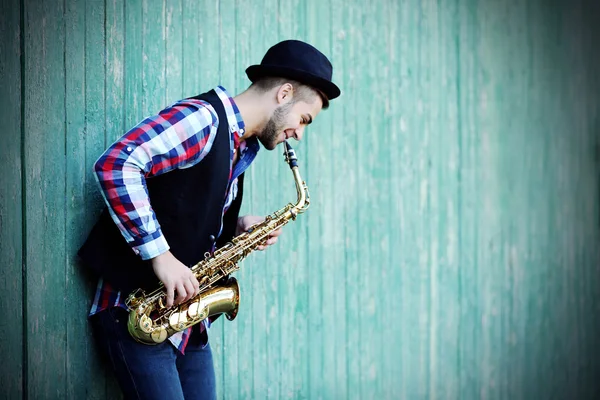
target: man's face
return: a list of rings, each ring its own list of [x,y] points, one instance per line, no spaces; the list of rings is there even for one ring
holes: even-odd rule
[[[269,150],[275,149],[277,145],[290,138],[294,138],[299,141],[302,139],[305,127],[313,121],[321,110],[322,106],[322,100],[316,95],[311,105],[301,100],[295,103],[289,102],[281,105],[275,110],[262,131],[257,136],[262,145]]]

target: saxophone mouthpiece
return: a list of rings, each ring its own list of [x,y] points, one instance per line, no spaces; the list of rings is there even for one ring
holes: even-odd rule
[[[284,156],[291,169],[295,167],[298,167],[297,158],[294,150],[291,146],[287,140],[285,140]]]

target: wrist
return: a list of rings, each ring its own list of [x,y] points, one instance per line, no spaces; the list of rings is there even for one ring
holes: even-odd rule
[[[136,238],[129,244],[133,247],[133,251],[143,259],[141,260],[150,260],[170,250],[170,247],[167,242],[160,229],[150,234],[147,234]]]
[[[158,263],[162,262],[167,259],[172,257],[172,255],[170,251],[168,250],[152,258],[151,261],[152,264],[155,265]]]

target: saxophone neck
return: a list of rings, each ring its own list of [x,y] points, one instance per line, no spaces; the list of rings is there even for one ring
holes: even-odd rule
[[[287,140],[285,140],[284,153],[285,159],[289,166],[292,170],[298,167],[297,157],[294,150],[291,146]]]
[[[296,186],[298,197],[296,205],[293,206],[297,213],[302,213],[308,208],[309,204],[309,194],[307,186],[305,182],[303,181],[299,171],[298,160],[294,150],[291,146],[287,140],[285,142],[284,153],[285,159],[289,166],[292,171],[294,178]]]

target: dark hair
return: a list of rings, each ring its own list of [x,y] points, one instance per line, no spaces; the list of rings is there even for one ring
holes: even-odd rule
[[[266,92],[274,88],[282,85],[286,83],[290,83],[294,89],[293,104],[299,101],[303,101],[310,104],[313,100],[314,96],[319,96],[321,99],[323,104],[322,109],[327,109],[329,106],[329,100],[323,92],[313,87],[294,80],[281,77],[266,77],[258,80],[250,86],[256,88],[262,92]]]

